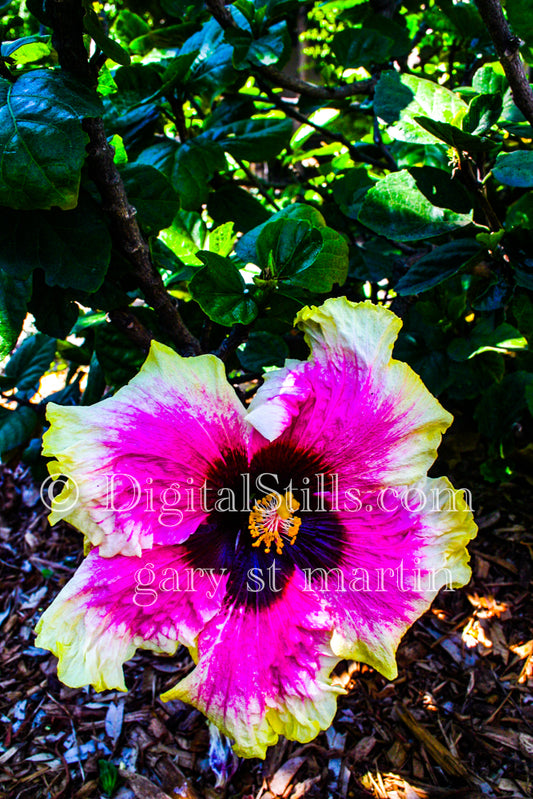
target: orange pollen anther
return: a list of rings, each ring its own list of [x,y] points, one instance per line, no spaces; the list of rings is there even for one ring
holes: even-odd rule
[[[273,542],[276,546],[277,554],[281,554],[283,547],[287,539],[291,545],[295,542],[302,520],[294,515],[301,505],[293,497],[289,490],[284,496],[276,492],[267,495],[263,498],[256,501],[249,517],[249,528],[252,538],[258,539],[251,545],[255,547],[265,543],[265,552],[269,553]]]

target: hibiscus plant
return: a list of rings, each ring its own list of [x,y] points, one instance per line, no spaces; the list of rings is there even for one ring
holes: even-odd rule
[[[394,679],[398,641],[443,587],[465,585],[470,575],[466,545],[476,532],[467,498],[443,477],[428,477],[440,440],[455,414],[482,454],[475,463],[479,479],[495,481],[531,466],[533,363],[528,347],[533,331],[531,231],[533,227],[533,95],[528,78],[533,59],[533,26],[524,0],[488,1],[239,0],[227,5],[221,0],[127,0],[105,5],[87,0],[2,0],[0,144],[0,455],[3,461],[30,464],[40,479],[49,471],[50,522],[67,520],[84,534],[86,559],[40,620],[38,644],[59,656],[59,676],[69,685],[125,689],[122,665],[139,647],[170,655],[185,644],[196,662],[192,672],[164,695],[195,704],[234,741],[238,754],[263,756],[280,735],[306,742],[331,723],[340,689],[330,674],[341,658],[356,658]]]

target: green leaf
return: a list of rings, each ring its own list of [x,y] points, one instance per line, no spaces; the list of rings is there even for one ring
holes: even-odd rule
[[[533,230],[533,192],[528,192],[521,197],[509,207],[505,221],[505,230],[513,230],[514,228],[521,227],[529,230]]]
[[[41,378],[48,370],[54,358],[56,349],[56,340],[40,333],[25,339],[15,351],[8,361],[0,378],[0,389],[4,391],[12,389],[16,387],[19,392],[26,392],[33,394],[37,389]]]
[[[484,133],[497,123],[502,111],[503,103],[501,95],[495,94],[480,94],[471,101],[466,115],[463,120],[463,131],[472,134],[479,135]]]
[[[125,384],[137,374],[145,358],[145,354],[133,345],[129,338],[120,330],[110,323],[104,322],[95,327],[94,347],[97,360],[102,370],[107,385],[118,388]]]
[[[104,375],[99,363],[97,356],[93,353],[91,360],[86,386],[81,399],[81,405],[91,405],[100,400],[105,392],[106,387],[106,383]]]
[[[114,25],[115,32],[120,42],[126,45],[130,44],[132,40],[150,33],[150,27],[142,17],[126,8],[122,8],[119,12]]]
[[[0,269],[0,361],[12,350],[22,329],[27,310],[25,305],[32,290],[27,281],[15,280]]]
[[[231,123],[210,128],[202,135],[202,140],[209,139],[217,143],[227,152],[236,158],[254,162],[258,162],[271,160],[287,146],[292,133],[292,122],[289,118],[269,117],[258,117],[250,119],[242,119]]]
[[[233,231],[233,222],[228,222],[211,230],[208,237],[208,250],[224,257],[230,256],[237,238]]]
[[[338,32],[334,36],[330,46],[339,63],[345,68],[368,67],[385,63],[389,60],[395,41],[390,37],[370,28],[349,28]]]
[[[24,280],[37,268],[44,270],[47,285],[93,292],[101,286],[109,263],[111,251],[111,239],[102,210],[89,194],[81,192],[78,207],[69,211],[54,210],[16,212],[5,208],[0,216],[0,246],[2,267],[12,278]]]
[[[204,252],[199,253],[199,257],[205,265],[193,278],[189,285],[189,290],[204,312],[216,323],[230,327],[238,323],[250,324],[257,315],[258,308],[251,294],[238,270],[230,260],[214,253]]]
[[[119,43],[115,41],[106,34],[98,17],[92,8],[86,7],[83,21],[84,29],[91,37],[99,48],[108,58],[117,63],[127,67],[130,63],[130,57],[128,53]]]
[[[502,229],[495,232],[487,232],[483,231],[475,235],[476,241],[484,247],[490,250],[496,250],[498,245],[505,234],[505,230]]]
[[[89,139],[81,127],[81,120],[87,116],[99,116],[103,110],[95,93],[66,74],[50,70],[35,70],[20,76],[15,84],[0,78],[0,155],[2,166],[0,173],[0,204],[19,209],[50,208],[55,205],[63,209],[74,208],[77,202],[81,168],[86,156],[85,147]]]
[[[527,341],[517,329],[507,323],[503,323],[494,329],[490,319],[482,319],[475,327],[469,339],[454,339],[448,347],[448,354],[454,361],[465,361],[483,352],[492,351],[499,352],[527,349]]]
[[[280,219],[266,224],[257,239],[256,247],[258,263],[264,270],[270,270],[275,278],[295,278],[313,266],[322,248],[322,238],[321,231],[310,226],[307,222],[294,219]]]
[[[412,167],[409,171],[416,182],[417,187],[431,204],[442,208],[446,208],[459,213],[467,213],[473,208],[472,200],[458,177],[451,175],[448,170],[427,166],[423,167]]]
[[[518,371],[505,376],[502,381],[491,386],[484,394],[475,411],[475,417],[480,432],[490,440],[492,452],[499,454],[503,451],[513,448],[515,443],[513,432],[513,426],[522,421],[527,410],[528,405],[526,393],[527,389],[533,385],[533,374],[523,371]]]
[[[227,165],[222,149],[216,142],[192,140],[180,145],[171,140],[167,140],[144,151],[136,163],[147,163],[158,168],[168,177],[180,196],[182,208],[186,210],[195,210],[206,201],[209,191],[209,182],[217,171],[223,171]]]
[[[368,174],[368,169],[364,166],[356,166],[345,173],[341,176],[335,179],[333,186],[333,195],[336,201],[345,215],[352,219],[357,219],[364,198],[367,192],[377,181]]]
[[[201,269],[201,263],[198,259],[198,266],[190,265],[185,264],[161,239],[152,237],[150,240],[150,249],[152,260],[158,269],[167,273],[164,278],[165,286],[169,288],[181,282],[190,280],[199,267]]]
[[[417,186],[414,178],[405,169],[386,176],[367,192],[359,216],[359,221],[375,232],[393,240],[404,241],[419,240],[423,238],[429,238],[464,227],[472,222],[472,214],[457,213],[434,205],[424,196]]]
[[[286,54],[290,47],[290,39],[286,21],[281,21],[271,26],[266,33],[258,38],[254,38],[252,34],[242,29],[228,28],[225,32],[225,39],[234,47],[233,58],[233,64],[236,69],[248,69],[250,64],[269,66],[277,64],[286,59]]]
[[[226,163],[223,153],[217,145],[199,145],[193,141],[184,143],[178,150],[172,174],[172,181],[180,196],[182,207],[187,210],[193,210],[199,207],[206,200],[209,190],[208,183],[216,172],[224,170]]]
[[[204,247],[207,235],[207,228],[199,213],[181,211],[176,214],[171,226],[162,231],[160,238],[169,249],[184,263],[189,266],[200,266],[201,262],[195,254]]]
[[[285,359],[289,357],[289,348],[281,336],[262,330],[251,332],[246,342],[237,352],[238,359],[243,367],[252,372],[261,372],[264,367],[273,366],[283,367]]]
[[[235,250],[239,258],[246,263],[257,263],[256,244],[259,236],[266,225],[280,219],[294,219],[307,221],[312,227],[321,228],[325,227],[325,220],[318,210],[311,206],[300,203],[294,203],[287,206],[280,211],[272,215],[266,221],[250,230],[238,241]]]
[[[530,48],[533,48],[533,21],[531,3],[527,0],[506,0],[505,8],[513,33],[523,39]]]
[[[126,165],[128,162],[128,157],[127,153],[122,137],[115,133],[109,142],[109,143],[114,149],[114,155],[113,159],[115,164],[119,167]]]
[[[79,316],[79,306],[72,299],[65,290],[60,289],[56,286],[52,288],[46,285],[43,274],[39,272],[34,273],[32,296],[28,304],[28,310],[34,317],[36,326],[39,331],[55,338],[64,339],[69,335]]]
[[[232,221],[238,231],[245,233],[268,220],[270,215],[267,209],[249,192],[233,183],[229,183],[210,193],[207,200],[207,210],[217,225]]]
[[[429,253],[418,260],[399,281],[395,288],[396,293],[402,296],[422,293],[443,282],[458,272],[473,259],[477,259],[484,251],[474,239],[460,239],[442,245],[435,248]]]
[[[256,247],[258,263],[265,270],[272,272],[272,276],[293,286],[299,286],[313,292],[320,293],[330,291],[335,283],[342,285],[345,281],[348,273],[348,248],[345,240],[338,232],[326,227],[314,227],[308,221],[286,217],[268,223],[262,230],[257,239]]]
[[[199,53],[192,65],[187,83],[187,87],[192,93],[201,95],[210,103],[238,78],[232,63],[233,47],[224,41],[224,32],[215,20],[211,19],[196,33],[187,39],[180,52],[180,56],[195,51]]]
[[[3,58],[9,58],[12,63],[16,65],[22,65],[28,63],[32,63],[48,56],[52,53],[52,47],[50,41],[50,36],[32,36],[1,43],[0,54]]]
[[[154,235],[171,224],[179,208],[179,199],[177,193],[165,175],[157,169],[146,164],[135,163],[126,165],[121,169],[121,173],[129,200],[136,210],[139,223],[147,235]]]
[[[458,150],[463,151],[476,153],[490,150],[495,146],[493,142],[465,132],[456,126],[445,122],[439,122],[424,116],[415,116],[414,120],[426,130],[442,141]]]
[[[13,410],[9,410],[0,406],[0,459],[4,460],[6,453],[28,442],[39,420],[37,413],[31,408],[27,406],[21,406]]]
[[[482,95],[503,95],[507,87],[507,83],[504,71],[499,61],[489,64],[485,64],[478,69],[475,73],[472,82],[472,86],[475,91]]]
[[[186,22],[179,24],[152,30],[148,33],[140,36],[130,42],[129,47],[131,53],[142,56],[146,54],[154,48],[163,50],[177,48],[184,44],[197,28],[196,24],[192,22]]]
[[[393,139],[428,144],[435,144],[439,139],[423,128],[417,123],[416,118],[422,116],[437,122],[444,122],[459,127],[459,121],[467,110],[467,105],[458,95],[434,82],[408,74],[400,74],[394,71],[387,71],[382,73],[375,90],[374,109],[376,116],[388,126],[387,131]]]
[[[533,151],[517,151],[510,153],[501,153],[498,157],[492,171],[494,176],[500,183],[514,187],[533,187]]]

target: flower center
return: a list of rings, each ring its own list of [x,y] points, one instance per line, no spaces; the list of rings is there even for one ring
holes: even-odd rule
[[[255,547],[265,543],[265,552],[269,553],[273,542],[276,546],[277,554],[281,554],[285,542],[283,538],[288,539],[290,544],[294,544],[297,535],[301,524],[301,519],[294,515],[301,505],[293,497],[292,493],[288,490],[283,497],[275,491],[256,501],[249,517],[249,528],[252,538],[258,539],[251,545]]]

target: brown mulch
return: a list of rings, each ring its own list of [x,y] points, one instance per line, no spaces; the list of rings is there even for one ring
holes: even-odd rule
[[[533,561],[531,485],[523,478],[497,488],[478,481],[470,486],[480,532],[471,547],[474,578],[467,588],[441,593],[431,610],[409,631],[398,651],[399,676],[392,684],[364,665],[341,663],[336,677],[350,692],[339,701],[339,709],[332,728],[307,745],[281,740],[264,761],[234,759],[225,740],[211,733],[201,713],[180,702],[161,703],[157,696],[192,667],[187,652],[181,648],[173,659],[139,653],[126,667],[127,694],[68,688],[57,680],[55,658],[34,646],[33,631],[37,620],[80,561],[80,535],[63,523],[51,530],[30,474],[19,466],[14,472],[0,465],[0,718],[4,732],[0,753],[0,796],[9,798],[46,797],[53,799],[111,796],[121,799],[213,799],[217,797],[256,799],[315,797],[375,797],[387,799],[422,799],[433,797],[533,797],[533,608],[530,595]],[[457,465],[454,483],[468,485],[467,478],[478,471]]]

